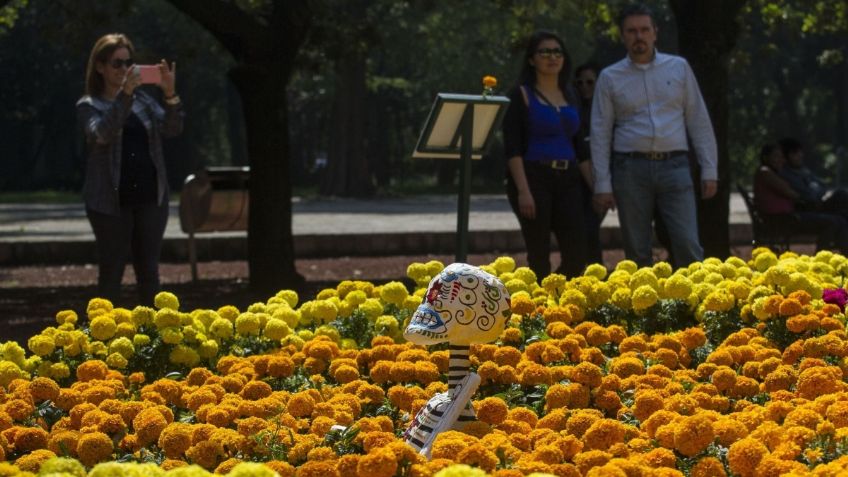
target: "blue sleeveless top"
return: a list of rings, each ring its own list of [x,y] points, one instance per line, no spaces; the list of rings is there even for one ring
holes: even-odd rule
[[[571,105],[560,107],[558,114],[556,108],[541,101],[531,87],[526,87],[528,102],[528,129],[529,133],[527,150],[522,159],[531,162],[547,162],[557,160],[564,160],[575,161],[576,157],[572,139],[577,132],[580,126],[578,109]]]

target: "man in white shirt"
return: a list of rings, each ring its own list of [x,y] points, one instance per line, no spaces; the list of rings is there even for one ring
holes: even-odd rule
[[[701,198],[707,199],[715,195],[717,188],[717,147],[709,116],[691,67],[682,57],[656,52],[654,45],[658,34],[652,11],[640,3],[624,7],[618,22],[622,40],[628,54],[626,58],[604,69],[598,79],[593,103],[591,129],[591,147],[594,177],[594,204],[599,211],[618,208],[626,256],[641,266],[652,265],[652,221],[655,208],[662,217],[670,236],[675,265],[679,267],[703,259],[703,249],[699,242],[694,188],[689,167],[687,135],[692,142],[701,170]]]

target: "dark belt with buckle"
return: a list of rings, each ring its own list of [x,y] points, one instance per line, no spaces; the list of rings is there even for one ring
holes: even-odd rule
[[[556,160],[552,161],[541,161],[536,163],[544,167],[549,167],[555,170],[568,170],[571,166],[572,161],[566,160]]]
[[[685,155],[689,152],[685,150],[676,150],[678,151],[656,152],[642,152],[638,151],[626,152],[614,152],[615,155],[631,158],[654,160],[664,160],[681,155]]]

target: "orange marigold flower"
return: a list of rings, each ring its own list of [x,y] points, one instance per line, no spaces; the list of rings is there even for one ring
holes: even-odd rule
[[[77,446],[77,452],[80,462],[89,467],[101,462],[111,459],[114,448],[112,440],[107,434],[100,432],[91,432],[82,434]]]
[[[52,458],[56,457],[56,454],[46,449],[38,449],[26,455],[22,456],[15,461],[15,465],[19,471],[30,472],[34,474],[38,472],[44,462]],[[17,471],[5,475],[18,475]]]
[[[696,464],[692,468],[690,472],[690,477],[726,477],[726,473],[724,469],[724,466],[721,461],[714,457],[709,456],[700,458]]]
[[[25,428],[21,428],[14,434],[14,443],[16,452],[25,453],[30,452],[37,449],[41,449],[47,447],[48,437],[48,433],[39,427],[27,427]]]
[[[477,418],[483,422],[492,425],[497,425],[504,421],[507,417],[509,409],[507,405],[502,399],[495,397],[489,397],[477,402],[476,402],[474,406]]]
[[[163,450],[167,458],[174,459],[178,459],[182,458],[184,454],[192,445],[192,428],[190,424],[180,423],[171,423],[159,434],[158,443],[159,448]]]
[[[83,382],[94,380],[100,380],[105,379],[108,372],[108,367],[105,362],[98,360],[90,360],[81,364],[77,369],[76,374],[78,381]]]
[[[608,462],[613,457],[611,454],[598,450],[590,450],[592,451],[582,452],[573,457],[574,463],[580,471],[582,475],[587,475],[590,469],[602,466]]]
[[[715,438],[715,432],[710,418],[703,414],[699,413],[685,419],[676,426],[674,434],[674,446],[676,450],[685,456],[692,457],[698,454],[711,444]]]
[[[611,419],[601,419],[592,423],[582,436],[587,450],[605,450],[610,449],[613,445],[623,443],[626,432],[626,427],[621,422]]]
[[[768,449],[763,443],[756,439],[752,438],[744,438],[731,445],[728,451],[727,458],[731,472],[742,477],[752,477],[760,461],[769,453]]]
[[[357,475],[360,477],[392,477],[397,470],[398,464],[394,454],[389,450],[385,448],[381,448],[370,452],[361,458],[357,465]]]
[[[167,427],[168,422],[158,408],[147,408],[138,413],[133,420],[133,427],[141,445],[145,446],[150,443],[157,441],[161,432]]]

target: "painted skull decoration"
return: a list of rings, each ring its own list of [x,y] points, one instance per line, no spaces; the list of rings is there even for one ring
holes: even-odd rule
[[[488,343],[494,341],[500,336],[511,313],[510,309],[509,294],[504,285],[499,279],[475,266],[462,263],[455,263],[448,266],[437,276],[431,280],[425,297],[413,315],[404,333],[404,337],[411,342],[422,345],[429,345],[447,342],[456,345],[468,345],[476,343]]]

